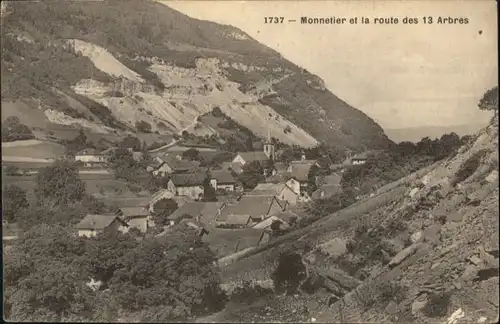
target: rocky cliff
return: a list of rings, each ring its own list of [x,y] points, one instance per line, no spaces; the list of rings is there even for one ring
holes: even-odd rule
[[[214,133],[214,129],[197,121],[197,117],[219,107],[223,113],[261,137],[267,137],[268,133],[284,143],[310,147],[321,141],[341,147],[362,148],[386,147],[390,142],[379,125],[360,111],[348,105],[325,88],[322,80],[282,58],[280,54],[264,46],[236,28],[190,18],[161,4],[149,1],[68,2],[55,6],[42,2],[9,2],[2,17],[2,101],[27,100],[34,109],[42,109],[53,124],[76,124],[102,132],[127,130],[135,131],[135,122],[144,121],[150,124],[153,132],[164,134],[177,133],[183,130],[203,129],[203,135]],[[63,114],[54,114],[54,109]]]
[[[294,231],[258,248],[248,255],[224,268],[225,280],[229,283],[250,277],[254,280],[265,280],[276,266],[275,261],[281,252],[297,242],[302,242],[310,248],[295,251],[302,254],[304,264],[308,270],[308,278],[302,285],[313,282],[316,287],[312,292],[299,294],[287,302],[288,311],[301,316],[292,320],[313,320],[319,322],[486,323],[498,322],[499,294],[499,259],[498,117],[490,125],[473,136],[472,140],[448,158],[381,188],[376,192],[348,207],[320,220],[305,228]],[[258,319],[271,322],[279,315],[269,311],[269,315]],[[305,305],[308,311],[300,313],[301,305]]]

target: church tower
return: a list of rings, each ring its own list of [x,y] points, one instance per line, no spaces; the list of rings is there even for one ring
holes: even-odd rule
[[[274,161],[275,159],[275,146],[271,140],[270,134],[269,123],[268,125],[268,137],[263,147],[264,148],[264,152],[269,159]]]

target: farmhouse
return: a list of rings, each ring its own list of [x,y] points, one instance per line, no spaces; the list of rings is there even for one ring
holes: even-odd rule
[[[212,170],[210,176],[210,180],[213,187],[217,190],[230,191],[234,191],[235,189],[236,180],[235,180],[230,172],[226,170]]]
[[[113,215],[88,214],[75,226],[78,231],[78,236],[83,237],[93,237],[101,233],[106,232],[113,232],[126,231],[129,225],[118,217],[119,216]]]
[[[227,204],[221,211],[216,220],[216,226],[225,226],[230,218],[234,218],[234,214],[244,220],[246,216],[250,216],[251,222],[260,222],[272,214],[286,209],[286,202],[281,202],[273,196],[242,196],[235,204]]]
[[[106,164],[108,160],[108,155],[93,148],[88,148],[82,150],[75,154],[75,161],[80,162],[82,162],[85,167],[87,167],[102,166]]]
[[[298,201],[299,196],[296,192],[285,183],[276,183],[278,184],[270,183],[259,183],[252,191],[247,193],[247,195],[259,196],[260,195],[271,195],[277,198],[282,201],[287,201],[291,205],[295,205]]]
[[[292,163],[289,168],[290,172],[291,179],[286,182],[286,183],[294,192],[298,193],[300,198],[306,197],[307,193],[306,194],[306,189],[308,185],[309,178],[309,174],[311,169],[315,163]]]
[[[370,153],[374,153],[377,151],[371,151],[369,152],[365,152],[349,156],[344,160],[343,164],[346,165],[358,165],[365,164],[368,160],[368,156]]]
[[[199,167],[200,163],[197,161],[189,161],[180,159],[175,157],[167,156],[159,166],[153,171],[153,175],[158,176],[165,176],[169,174],[176,173],[183,173],[195,171]]]
[[[190,219],[192,219],[202,223],[207,228],[215,228],[215,221],[222,208],[224,208],[224,203],[220,202],[188,202],[180,207],[170,215],[166,218],[169,220],[171,225],[175,224],[177,223],[188,215]]]
[[[152,226],[152,219],[149,210],[143,207],[124,207],[119,209],[118,209],[115,215],[118,216],[129,225],[129,229],[133,228],[137,228],[141,233],[146,233],[148,228]]]
[[[196,173],[186,173],[172,174],[170,179],[167,185],[168,190],[173,193],[177,196],[186,196],[193,200],[197,200],[203,196],[204,192],[204,182],[207,177],[206,173],[202,172],[198,172]]]

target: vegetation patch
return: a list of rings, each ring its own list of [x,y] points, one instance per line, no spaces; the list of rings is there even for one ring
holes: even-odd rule
[[[483,149],[478,151],[461,164],[451,181],[451,184],[454,186],[462,182],[468,178],[473,175],[480,165],[482,160],[490,151],[487,149]]]
[[[447,315],[449,311],[451,304],[451,292],[435,292],[428,297],[427,302],[425,306],[422,310],[425,316],[432,318],[443,317]]]

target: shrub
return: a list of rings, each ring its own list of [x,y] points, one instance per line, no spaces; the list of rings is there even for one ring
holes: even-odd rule
[[[224,114],[219,107],[214,107],[211,112],[211,114],[215,117],[222,117],[226,116]]]
[[[136,130],[142,133],[151,133],[151,126],[148,122],[144,121],[137,121],[135,125]]]
[[[437,292],[430,295],[425,306],[421,311],[428,317],[434,318],[438,317],[442,317],[447,315],[449,308],[451,304],[451,292]]]
[[[302,258],[300,254],[290,251],[286,251],[279,256],[278,261],[278,265],[271,277],[273,281],[275,289],[278,292],[286,291],[288,293],[292,293],[296,291],[300,284],[302,280],[306,279],[306,268],[302,262]]]
[[[21,124],[19,118],[15,116],[8,116],[2,124],[2,128],[1,132],[2,140],[3,142],[7,142],[19,140],[23,140],[34,139],[35,137],[33,133],[27,125]]]

